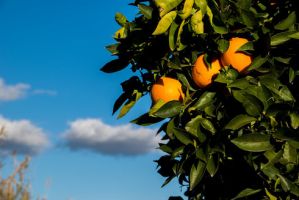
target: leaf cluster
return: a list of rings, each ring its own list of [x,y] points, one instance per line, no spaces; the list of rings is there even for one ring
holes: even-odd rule
[[[298,166],[299,132],[298,77],[299,73],[298,60],[299,43],[298,4],[296,0],[275,1],[271,0],[170,0],[136,1],[130,5],[137,7],[139,12],[130,23],[123,14],[117,13],[115,18],[120,27],[114,37],[117,43],[106,47],[116,58],[101,68],[104,72],[113,73],[128,67],[137,74],[122,83],[123,92],[114,104],[113,113],[120,109],[118,117],[124,116],[142,96],[146,95],[159,77],[168,76],[178,79],[182,83],[186,98],[182,101],[171,101],[165,104],[158,102],[149,111],[131,122],[145,126],[163,121],[159,133],[164,137],[159,147],[165,154],[157,162],[159,173],[166,178],[164,186],[176,177],[180,184],[186,188],[186,195],[190,199],[275,199],[299,199],[299,170]],[[199,89],[192,80],[191,69],[199,55],[206,53],[205,62],[209,65],[214,58],[218,58],[227,49],[231,37],[244,37],[250,41],[237,50],[252,56],[253,61],[244,74],[239,73],[229,66],[223,68],[209,88]]]

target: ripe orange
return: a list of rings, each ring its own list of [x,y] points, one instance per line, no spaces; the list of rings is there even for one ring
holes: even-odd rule
[[[204,61],[204,55],[200,55],[197,59],[192,69],[192,77],[195,83],[201,88],[203,88],[211,84],[213,80],[212,81],[213,77],[219,73],[221,68],[221,65],[218,59],[213,60],[211,64],[211,67],[209,68]]]
[[[225,66],[231,65],[231,66],[239,72],[241,73],[245,71],[248,66],[252,63],[252,57],[242,52],[237,52],[238,49],[243,45],[248,42],[248,40],[244,38],[234,37],[235,38],[231,38],[229,42],[229,47],[226,52],[222,55],[221,60],[222,64]]]
[[[154,84],[153,85],[151,89],[151,97],[154,103],[155,103],[160,99],[164,101],[165,103],[173,100],[177,100],[181,101],[183,100],[185,95],[184,94],[182,90],[182,86],[180,82],[177,80],[173,78],[167,77],[162,77]]]

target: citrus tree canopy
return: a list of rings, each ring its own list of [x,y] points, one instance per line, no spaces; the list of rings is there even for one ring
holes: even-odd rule
[[[128,67],[135,73],[121,84],[123,92],[116,101],[113,108],[113,113],[118,112],[118,117],[124,116],[141,97],[151,93],[152,102],[149,111],[131,122],[143,126],[161,123],[158,133],[163,137],[159,149],[165,153],[157,161],[158,171],[165,179],[163,186],[174,179],[184,188],[186,197],[191,200],[246,199],[267,199],[272,200],[299,199],[299,106],[298,102],[299,98],[299,43],[298,0],[137,0],[129,5],[136,7],[136,17],[130,21],[121,13],[116,13],[115,20],[120,26],[114,36],[116,43],[106,47],[115,58],[100,69],[107,73],[113,73]],[[182,199],[176,196],[169,199]]]

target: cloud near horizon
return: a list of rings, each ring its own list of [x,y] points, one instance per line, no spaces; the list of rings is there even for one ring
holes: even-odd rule
[[[34,125],[31,121],[27,120],[13,120],[7,119],[0,115],[0,129],[3,130],[0,136],[0,150],[3,155],[10,154],[11,152],[15,152],[18,154],[34,155],[39,153],[49,146],[50,143],[46,135],[41,128]]]
[[[63,135],[64,140],[66,146],[72,150],[88,150],[103,154],[110,155],[138,155],[153,152],[158,145],[160,138],[155,134],[156,130],[145,128],[134,128],[132,124],[114,126],[108,125],[103,122],[99,119],[87,118],[89,119],[80,119],[73,121],[69,123],[69,128]]]
[[[4,80],[5,79],[0,78],[0,101],[11,101],[19,99],[24,97],[28,91],[31,87],[29,84],[21,83],[20,83],[13,85],[7,85]]]

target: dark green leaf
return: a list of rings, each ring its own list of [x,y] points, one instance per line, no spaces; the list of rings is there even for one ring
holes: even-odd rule
[[[172,52],[173,51],[174,51],[176,47],[176,38],[177,40],[176,36],[177,30],[179,26],[180,25],[175,22],[175,21],[171,24],[169,32],[169,46]]]
[[[232,140],[230,141],[234,144],[241,149],[246,151],[255,152],[262,152],[273,148],[270,142],[270,136],[256,133],[251,133],[253,134],[249,134],[243,135]]]
[[[263,109],[263,105],[261,101],[254,96],[249,94],[243,93],[245,92],[238,91],[234,90],[236,91],[233,91],[233,95],[235,99],[241,103],[248,114],[252,116],[256,116],[260,115]]]
[[[154,116],[162,118],[168,118],[173,117],[179,114],[181,110],[182,106],[181,102],[179,101],[174,100],[166,103],[159,109],[154,113],[153,114]]]
[[[125,68],[129,64],[127,60],[123,59],[116,59],[114,60],[113,60],[105,64],[101,69],[101,71],[105,72],[106,73],[113,73],[121,70]]]
[[[265,63],[267,62],[268,58],[269,57],[264,57],[258,56],[256,57],[255,57],[251,65],[249,66],[247,70],[249,71],[258,69],[259,68]]]
[[[211,177],[215,177],[214,176],[217,172],[219,166],[218,165],[218,158],[216,162],[216,160],[213,155],[208,159],[207,166],[207,170]]]
[[[290,115],[291,124],[292,128],[297,129],[299,126],[299,114],[294,112],[293,111]]]
[[[199,160],[197,165],[195,165],[193,164],[191,168],[189,179],[190,179],[190,190],[192,191],[198,184],[201,180],[204,174],[206,168],[206,164],[203,162]]]
[[[218,50],[222,53],[226,52],[227,48],[228,50],[229,45],[229,41],[228,41],[224,39],[221,39],[217,41],[218,46]]]
[[[138,4],[138,7],[140,11],[147,19],[151,19],[152,17],[153,8],[149,6],[147,6],[143,4]]]
[[[113,108],[113,113],[111,114],[114,114],[123,104],[127,99],[128,98],[128,94],[126,93],[122,93],[115,102]]]
[[[242,190],[238,195],[231,199],[232,200],[240,199],[246,197],[256,194],[262,191],[260,190],[262,189],[255,189],[247,188],[243,190]]]
[[[212,103],[214,102],[216,93],[214,92],[209,92],[207,91],[205,92],[200,96],[198,100],[192,107],[193,108],[200,110],[201,110],[207,106],[207,105]]]
[[[193,144],[192,139],[189,138],[188,133],[180,129],[176,128],[175,128],[172,130],[175,137],[182,143],[186,145],[191,144]]]
[[[151,116],[147,113],[144,114],[137,118],[131,121],[131,123],[132,123],[143,126],[148,126],[159,122],[163,120],[162,118],[153,117]]]
[[[289,70],[289,83],[292,83],[294,81],[296,74],[295,76],[295,72],[294,69],[290,67]]]
[[[256,19],[254,15],[254,13],[253,13],[249,10],[241,9],[240,12],[241,17],[244,24],[245,25],[250,28],[252,28],[257,24]]]
[[[203,118],[202,118],[201,122],[201,126],[205,129],[207,130],[214,135],[217,131],[214,126],[212,122],[210,120]]]
[[[121,109],[119,114],[117,118],[119,119],[120,118],[127,114],[130,110],[140,98],[142,95],[142,93],[138,92],[140,91],[135,90],[132,95]]]
[[[231,120],[225,127],[225,129],[236,130],[252,122],[256,121],[256,118],[246,115],[242,114],[241,114],[239,115],[238,115]]]
[[[227,86],[230,88],[232,88],[245,89],[250,86],[250,85],[249,81],[244,78],[242,79],[238,79],[233,82]]]
[[[285,32],[277,33],[277,34],[271,37],[271,46],[276,46],[282,44],[291,39],[291,35],[295,33],[295,31],[287,31]]]
[[[280,30],[285,30],[289,28],[291,26],[296,22],[296,12],[294,11],[290,13],[287,18],[284,19],[274,26],[275,29]]]

